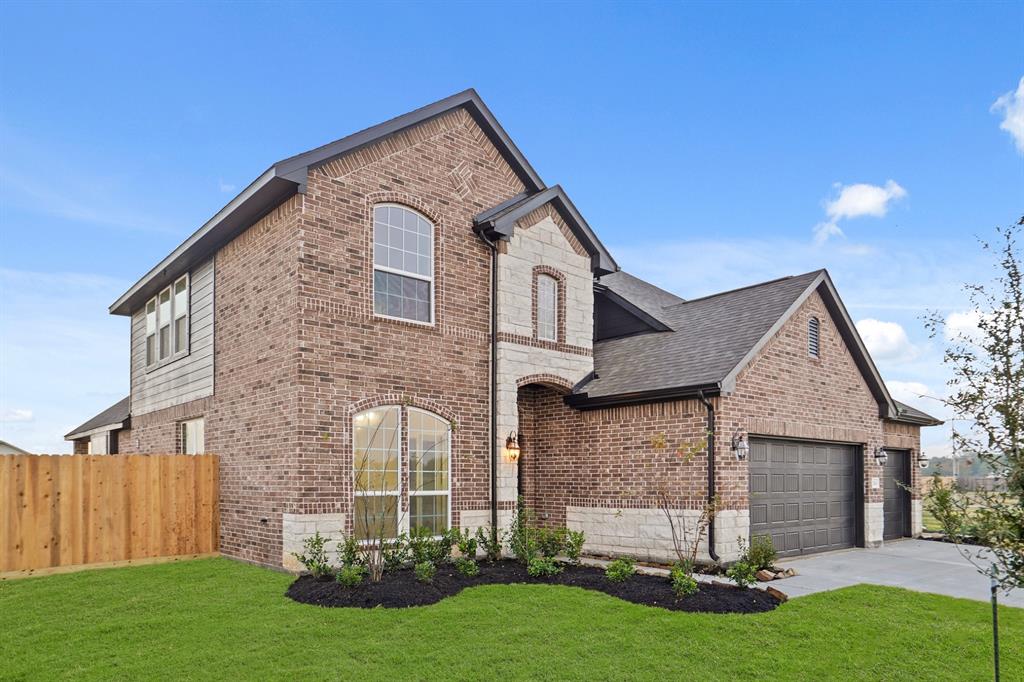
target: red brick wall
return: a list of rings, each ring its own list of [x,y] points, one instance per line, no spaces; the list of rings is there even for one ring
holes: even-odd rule
[[[541,519],[550,524],[565,525],[565,506],[632,508],[656,507],[659,488],[668,490],[677,508],[699,509],[706,498],[707,460],[704,450],[687,459],[676,453],[680,446],[699,444],[705,437],[707,415],[704,406],[696,400],[676,401],[611,408],[581,412],[564,405],[561,391],[531,383],[519,390],[521,441],[520,470],[524,497],[528,506],[546,517]]]
[[[180,431],[178,427],[179,422],[184,420],[203,417],[209,412],[212,398],[204,398],[168,408],[132,417],[131,428],[117,432],[117,445],[119,454],[150,453],[176,453],[180,451]]]
[[[885,445],[888,448],[911,451],[910,471],[911,475],[912,499],[921,499],[922,482],[921,471],[916,459],[920,452],[920,426],[903,423],[884,421],[883,426]]]
[[[300,456],[294,474],[301,483],[301,494],[291,497],[287,510],[296,513],[347,512],[352,500],[351,422],[354,409],[405,401],[453,418],[457,426],[452,441],[453,524],[458,523],[459,511],[489,508],[489,326],[490,250],[472,233],[472,217],[524,190],[470,117],[459,109],[381,144],[311,171],[304,209],[299,221],[301,240],[298,268],[300,323],[297,333],[298,398],[296,412]],[[435,325],[428,326],[374,317],[372,295],[372,208],[380,201],[403,203],[425,215],[435,226]]]

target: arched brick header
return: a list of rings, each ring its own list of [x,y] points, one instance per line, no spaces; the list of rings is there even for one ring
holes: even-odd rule
[[[349,421],[357,413],[378,407],[393,405],[415,407],[436,414],[452,424],[457,425],[458,421],[457,416],[453,412],[442,405],[432,400],[414,395],[391,393],[368,397],[350,404],[348,408]]]
[[[534,265],[532,273],[532,309],[531,313],[532,319],[533,339],[541,343],[564,344],[566,336],[565,331],[566,296],[566,277],[564,273],[547,265]],[[556,341],[540,340],[538,333],[538,279],[542,274],[552,277],[557,282]]]
[[[574,386],[572,382],[562,377],[551,374],[542,373],[540,374],[535,374],[523,377],[517,380],[517,388],[532,384],[537,384],[569,392]]]

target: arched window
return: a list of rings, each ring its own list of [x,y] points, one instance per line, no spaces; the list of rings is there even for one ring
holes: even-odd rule
[[[433,250],[434,228],[431,222],[417,212],[398,204],[379,204],[374,207],[374,310],[377,315],[426,323],[433,323]]]
[[[558,283],[556,279],[549,275],[542,274],[537,277],[537,337],[542,340],[557,341],[558,315]]]
[[[424,527],[436,536],[448,530],[450,523],[450,424],[437,415],[417,408],[396,406],[383,406],[360,412],[353,419],[354,452],[353,457],[353,479],[354,489],[353,524],[355,537],[360,540],[390,539],[402,532],[414,532]],[[403,482],[403,468],[409,473]],[[407,453],[408,461],[403,461],[403,452]],[[403,483],[409,488],[403,492]]]
[[[820,323],[818,317],[810,317],[808,324],[808,347],[809,355],[816,358],[820,356]]]

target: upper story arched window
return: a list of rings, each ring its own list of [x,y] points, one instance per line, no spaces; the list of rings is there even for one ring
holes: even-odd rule
[[[428,219],[410,208],[396,204],[385,203],[374,206],[374,235],[373,244],[374,280],[373,285],[375,314],[388,317],[433,324],[434,274],[433,262],[434,240],[434,226]]]
[[[820,357],[820,323],[818,317],[811,317],[808,322],[808,351],[810,356],[815,358]]]
[[[537,338],[541,340],[557,341],[558,319],[558,281],[550,275],[542,274],[537,276]]]

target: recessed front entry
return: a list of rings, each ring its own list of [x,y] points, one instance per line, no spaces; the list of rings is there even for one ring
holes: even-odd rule
[[[910,535],[910,504],[909,493],[904,486],[908,486],[910,481],[909,460],[909,452],[901,450],[888,450],[888,455],[886,463],[883,468],[883,540],[890,540]]]
[[[752,438],[750,445],[750,537],[769,535],[780,557],[853,547],[856,539],[855,491],[857,478],[858,447],[852,445]]]

